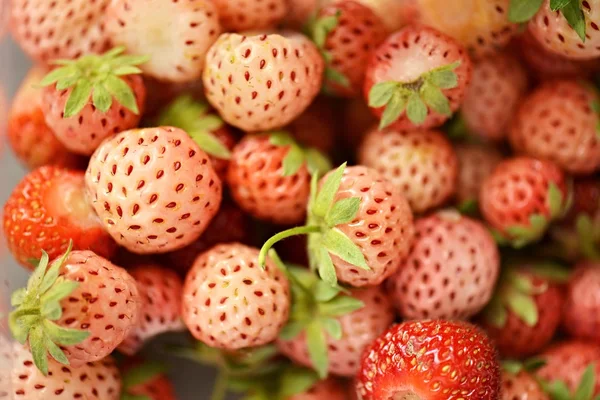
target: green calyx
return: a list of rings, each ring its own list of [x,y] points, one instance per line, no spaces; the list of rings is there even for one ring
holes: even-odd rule
[[[299,145],[288,132],[280,131],[268,133],[269,137],[270,143],[276,146],[289,146],[289,150],[283,161],[283,176],[293,176],[299,169],[305,162],[309,172],[313,175],[321,176],[331,169],[331,164],[327,157],[317,150]]]
[[[9,314],[9,326],[13,336],[20,343],[25,344],[28,340],[35,365],[46,376],[48,372],[48,353],[58,362],[65,365],[69,365],[69,361],[59,345],[69,346],[81,343],[90,335],[88,331],[64,328],[53,322],[60,319],[62,315],[62,309],[60,301],[71,294],[78,286],[77,282],[69,281],[59,275],[60,268],[66,260],[72,248],[71,242],[67,251],[60,257],[53,261],[50,267],[48,254],[44,251],[38,266],[30,277],[26,288],[16,289],[11,298],[11,305],[16,308]]]
[[[535,297],[547,291],[551,283],[564,283],[568,281],[570,275],[569,270],[561,265],[550,262],[538,262],[530,265],[526,270],[529,274],[523,274],[516,268],[512,266],[507,266],[503,268],[498,287],[490,302],[483,312],[484,317],[489,324],[498,328],[503,328],[506,323],[510,311],[521,320],[527,327],[533,327],[538,323],[539,317],[538,309],[535,301]],[[530,276],[541,278],[542,283],[534,284]]]
[[[231,155],[230,150],[212,133],[225,125],[225,123],[217,114],[209,113],[209,107],[205,102],[196,101],[191,95],[182,95],[175,99],[161,114],[158,120],[158,124],[162,126],[171,126],[179,128],[187,132],[190,136],[199,146],[203,150],[207,153],[217,158],[224,159],[230,159]]]
[[[332,58],[331,54],[325,49],[326,40],[329,34],[338,26],[341,13],[339,10],[335,15],[318,18],[312,18],[305,29],[307,34],[315,44],[319,50],[326,64],[325,72],[325,77],[327,81],[332,82],[346,88],[350,86],[350,82],[346,76],[331,66]]]
[[[551,221],[561,217],[567,212],[571,205],[572,201],[572,190],[568,190],[568,195],[565,199],[562,192],[554,182],[549,184],[548,191],[546,195],[549,213],[549,217],[539,214],[534,214],[530,216],[528,225],[514,225],[505,229],[506,235],[492,228],[491,232],[499,245],[510,245],[515,248],[519,249],[542,238],[547,230]]]
[[[600,400],[600,395],[594,396],[596,380],[595,372],[596,368],[595,363],[591,363],[587,367],[582,375],[579,385],[572,393],[566,383],[558,380],[549,382],[538,377],[538,381],[546,393],[550,396],[552,400]]]
[[[553,11],[560,11],[563,16],[571,27],[578,35],[583,43],[586,39],[586,22],[585,17],[581,3],[581,0],[550,0],[550,9]],[[523,23],[531,19],[539,10],[543,4],[543,0],[511,0],[508,15],[510,21],[516,23]]]
[[[591,91],[592,90],[594,91],[595,97],[593,101],[592,100],[590,106],[592,110],[596,115],[598,119],[598,122],[596,126],[596,135],[600,140],[600,100],[598,100],[598,94],[596,90],[592,85]]]
[[[86,105],[91,97],[93,106],[105,114],[110,109],[113,103],[113,98],[127,109],[136,114],[140,112],[132,89],[121,77],[134,74],[141,74],[142,72],[137,66],[148,61],[150,57],[142,56],[123,55],[125,47],[117,47],[101,55],[85,55],[75,60],[59,60],[54,62],[58,67],[45,76],[40,83],[41,87],[56,84],[56,90],[62,90],[73,88],[65,105],[63,118],[67,118],[77,115]]]
[[[423,74],[416,80],[408,83],[393,81],[380,82],[374,85],[369,92],[369,106],[374,108],[385,107],[380,122],[379,128],[382,129],[390,125],[397,120],[404,111],[411,122],[416,125],[422,124],[425,120],[429,111],[428,107],[441,115],[452,116],[449,100],[442,90],[458,87],[458,78],[454,70],[460,66],[460,62],[458,61],[432,70]]]
[[[123,376],[123,392],[121,395],[121,400],[152,400],[149,396],[143,395],[135,395],[128,392],[137,386],[149,383],[167,372],[167,368],[164,364],[156,362],[147,362],[140,366],[127,371]]]
[[[346,167],[346,162],[328,175],[320,190],[318,187],[318,177],[314,173],[311,182],[311,191],[308,209],[307,222],[305,226],[297,227],[278,233],[265,242],[259,255],[259,264],[264,266],[268,252],[275,243],[288,237],[301,234],[307,234],[310,265],[311,269],[318,272],[322,280],[335,287],[337,286],[337,276],[331,255],[335,255],[346,262],[359,268],[366,270],[370,270],[360,248],[337,227],[353,221],[357,214],[360,206],[360,198],[346,198],[333,202],[337,193]]]
[[[477,199],[470,198],[461,202],[457,205],[457,209],[461,214],[471,216],[477,215],[479,211],[479,207]]]
[[[546,365],[546,361],[541,358],[534,357],[523,361],[517,360],[503,360],[501,364],[502,369],[507,372],[513,375],[517,375],[521,372],[526,372],[533,373],[542,367]]]
[[[586,259],[593,260],[600,260],[600,225],[599,221],[595,221],[587,215],[582,213],[577,218],[575,223],[580,252]]]

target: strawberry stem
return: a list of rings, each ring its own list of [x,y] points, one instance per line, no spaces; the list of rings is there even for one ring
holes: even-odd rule
[[[317,226],[302,226],[289,229],[278,233],[267,240],[262,247],[258,257],[259,264],[263,269],[265,264],[267,255],[272,246],[279,241],[287,238],[293,236],[305,234],[316,233],[321,232],[321,227]]]
[[[213,391],[211,396],[211,400],[224,400],[227,393],[227,389],[228,379],[227,373],[221,369],[218,373],[215,383],[213,387]]]

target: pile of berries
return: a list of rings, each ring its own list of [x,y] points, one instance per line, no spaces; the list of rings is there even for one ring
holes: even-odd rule
[[[179,332],[187,345],[169,351],[215,366],[220,373],[212,400],[236,392],[245,400],[600,400],[600,94],[593,79],[600,70],[600,0],[12,0],[9,14],[12,37],[35,63],[14,99],[7,121],[9,142],[16,156],[30,170],[4,205],[3,233],[12,256],[31,273],[27,286],[11,294],[12,310],[2,316],[13,338],[0,337],[0,363],[12,361],[13,369],[0,369],[0,399],[171,400],[176,396],[158,352],[144,359],[137,353],[164,332]]]

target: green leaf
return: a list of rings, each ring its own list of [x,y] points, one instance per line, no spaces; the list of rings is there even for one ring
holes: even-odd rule
[[[308,325],[306,331],[306,337],[308,352],[314,368],[317,372],[320,378],[327,378],[329,363],[328,356],[328,352],[325,334],[319,321],[315,320]]]
[[[546,365],[547,363],[545,359],[537,357],[534,357],[527,359],[523,364],[525,370],[529,372],[534,372]]]
[[[48,369],[47,350],[45,345],[44,334],[42,328],[38,325],[31,328],[29,335],[29,343],[34,363],[36,366],[45,377],[48,373]]]
[[[339,20],[340,13],[336,13],[336,15],[323,17],[316,20],[313,25],[311,35],[314,42],[319,48],[323,48],[325,44],[328,34],[335,29],[338,24]]]
[[[42,250],[42,256],[36,268],[33,273],[30,277],[28,281],[27,288],[27,292],[34,292],[38,293],[39,289],[42,284],[48,265],[49,259],[48,254]]]
[[[328,66],[325,70],[325,76],[328,81],[339,85],[346,88],[350,86],[350,82],[348,78],[342,73]]]
[[[201,131],[187,132],[190,136],[202,150],[211,155],[217,158],[224,159],[231,159],[231,153],[229,149],[214,135],[207,131],[203,131],[199,130]]]
[[[113,75],[109,75],[106,79],[104,83],[105,88],[121,105],[135,114],[139,114],[139,110],[138,108],[136,99],[132,89],[125,81],[120,78]]]
[[[75,281],[70,281],[63,278],[59,278],[55,284],[48,291],[42,295],[40,299],[42,304],[52,302],[58,302],[72,293],[79,285],[79,283]]]
[[[520,361],[510,360],[503,360],[501,364],[503,370],[507,371],[508,372],[513,375],[517,375],[518,374],[524,369],[523,365]]]
[[[345,224],[351,222],[356,216],[359,210],[361,201],[360,197],[354,197],[352,198],[345,198],[340,200],[336,202],[327,214],[325,218],[327,225],[333,227],[341,224]]]
[[[461,214],[466,215],[475,215],[478,211],[479,210],[478,201],[475,199],[469,199],[460,203],[457,207],[458,210]]]
[[[569,389],[565,383],[561,381],[553,381],[555,382],[548,383],[542,382],[542,386],[545,392],[549,394],[553,400],[571,400],[571,394]]]
[[[371,89],[369,93],[369,97],[368,102],[370,107],[378,108],[384,106],[389,103],[396,90],[399,86],[399,83],[394,81],[388,81],[386,82],[381,82],[374,85]]]
[[[289,321],[281,330],[279,334],[279,338],[286,341],[291,340],[295,338],[305,329],[307,324],[306,321]]]
[[[167,369],[165,365],[161,363],[155,362],[147,362],[142,365],[136,368],[129,370],[123,377],[123,386],[126,390],[136,386],[147,383],[151,381],[157,377],[166,373]]]
[[[47,302],[42,304],[41,309],[40,311],[42,316],[50,320],[59,320],[62,315],[62,309],[59,303],[57,302]]]
[[[281,377],[279,395],[278,399],[287,399],[298,394],[304,393],[316,384],[319,379],[318,375],[314,371],[304,368],[296,366],[291,366],[285,369]]]
[[[310,173],[314,175],[320,176],[324,174],[328,171],[332,169],[332,165],[328,158],[319,151],[313,148],[309,148],[304,150],[307,167]]]
[[[563,266],[557,263],[551,262],[540,262],[531,266],[530,269],[535,275],[543,278],[555,283],[565,283],[569,281],[571,274],[570,269]]]
[[[452,113],[450,106],[450,104],[448,100],[441,90],[434,86],[429,84],[424,84],[421,90],[421,96],[425,103],[432,109],[438,113],[443,115],[450,116]]]
[[[153,400],[153,399],[146,395],[134,395],[127,393],[123,393],[121,396],[120,400]]]
[[[333,286],[337,286],[337,277],[335,269],[330,255],[328,251],[324,246],[320,246],[318,252],[318,269],[319,275],[323,281]]]
[[[44,87],[49,86],[53,84],[62,79],[65,79],[74,76],[78,76],[76,68],[71,67],[60,67],[62,68],[57,68],[48,73],[39,83],[39,86]]]
[[[458,86],[458,78],[456,73],[452,70],[442,70],[440,71],[436,71],[430,74],[428,78],[429,82],[436,87],[443,89],[450,89],[454,88]]]
[[[390,100],[385,108],[380,120],[379,129],[383,129],[387,127],[396,121],[400,116],[404,110],[406,106],[406,102],[404,96],[399,92],[395,92],[392,96]]]
[[[596,246],[596,240],[599,240],[594,231],[594,224],[589,216],[581,213],[577,218],[575,224],[581,252],[585,257],[591,260],[600,260],[600,250]]]
[[[506,300],[509,309],[524,322],[527,326],[532,327],[536,325],[538,321],[539,316],[537,307],[535,302],[530,296],[515,292],[512,292]]]
[[[75,74],[59,79],[56,83],[56,89],[60,91],[67,89],[75,85],[81,78],[81,74],[79,73],[73,73]]]
[[[521,293],[530,294],[533,292],[534,286],[529,277],[523,275],[516,272],[510,269],[508,273],[510,281],[512,287]]]
[[[282,164],[283,168],[283,176],[291,176],[295,174],[301,167],[304,163],[305,159],[304,154],[300,147],[296,145],[292,145],[289,149],[284,159]]]
[[[312,209],[312,213],[320,217],[324,218],[333,204],[333,201],[338,190],[346,167],[346,163],[344,163],[328,176],[317,195]]]
[[[498,328],[503,328],[506,324],[508,315],[501,298],[499,296],[495,295],[488,304],[484,310],[484,315],[487,322],[494,326]]]
[[[561,214],[563,206],[563,197],[562,193],[558,187],[553,181],[549,185],[547,196],[549,205],[550,213],[553,218],[557,217]]]
[[[24,317],[18,317],[16,313],[13,312],[9,314],[8,324],[12,335],[16,341],[22,344],[25,344],[27,340],[30,331],[31,325],[23,321]]]
[[[44,338],[46,347],[51,356],[58,362],[64,365],[70,365],[70,363],[68,359],[64,353],[49,337],[45,335]]]
[[[537,12],[540,8],[542,4],[543,0],[511,0],[509,10],[508,17],[509,21],[516,23],[522,23],[527,21],[531,19]]]
[[[96,85],[93,90],[92,95],[92,101],[93,105],[103,113],[108,112],[112,104],[112,98],[110,94],[103,85]]]
[[[143,72],[140,68],[130,65],[124,65],[126,66],[121,66],[116,68],[113,72],[114,75],[118,76],[131,75],[136,74],[140,74]]]
[[[580,0],[572,0],[562,8],[561,11],[563,15],[569,24],[578,35],[583,43],[586,39],[586,25],[585,16],[582,9]]]
[[[414,93],[409,97],[406,111],[408,119],[414,124],[418,125],[422,124],[425,120],[428,112],[427,107],[420,97],[418,93]]]
[[[82,342],[89,337],[90,333],[87,331],[82,330],[65,328],[61,327],[47,319],[43,321],[43,330],[49,337],[52,341],[60,345],[68,346],[78,344]]]
[[[326,302],[331,300],[337,296],[341,291],[340,287],[335,287],[330,285],[323,281],[319,280],[316,283],[313,290],[315,300],[318,302]]]
[[[296,142],[290,133],[285,131],[274,131],[269,133],[269,141],[272,145],[277,146],[286,146],[295,145]]]
[[[11,306],[16,307],[22,304],[27,294],[27,290],[25,288],[21,288],[16,290],[15,290],[11,296]]]
[[[579,385],[572,400],[587,400],[591,399],[594,393],[595,383],[595,364],[593,363],[588,365],[583,374]]]
[[[346,315],[363,308],[365,303],[353,297],[349,296],[338,296],[327,303],[322,303],[318,305],[319,315],[326,317],[340,317]]]
[[[72,240],[71,240],[66,251],[58,258],[51,263],[50,268],[48,268],[45,274],[41,285],[39,289],[40,294],[46,293],[57,281],[59,275],[60,269],[65,262],[69,255],[72,249],[73,244]]]
[[[216,131],[224,126],[224,121],[217,115],[213,114],[209,114],[197,118],[197,119],[193,120],[192,125],[193,128],[191,130],[192,132],[199,131]]]
[[[92,83],[88,80],[82,79],[78,81],[73,90],[70,94],[65,105],[64,112],[64,118],[68,118],[78,114],[86,105],[89,101],[92,89]]]
[[[331,318],[325,318],[321,320],[323,328],[329,335],[333,339],[337,340],[341,340],[343,335],[341,323],[337,319]]]
[[[552,11],[556,11],[561,9],[568,4],[571,0],[550,0],[550,7]]]
[[[367,264],[364,256],[360,248],[340,230],[337,228],[330,228],[325,234],[323,238],[323,246],[330,252],[350,264],[365,270],[370,270],[370,268]]]

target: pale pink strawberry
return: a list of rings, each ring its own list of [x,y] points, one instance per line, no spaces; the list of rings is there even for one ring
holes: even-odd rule
[[[464,98],[471,76],[472,64],[466,50],[454,39],[432,28],[422,25],[410,25],[388,37],[373,53],[367,69],[364,88],[364,94],[376,116],[381,117],[380,128],[392,125],[397,129],[410,129],[416,127],[425,129],[441,125],[459,108]]]
[[[352,290],[349,295],[364,303],[363,307],[355,311],[336,318],[342,326],[342,336],[339,340],[327,335],[327,343],[329,363],[328,372],[335,375],[350,377],[354,376],[358,371],[363,350],[385,330],[391,325],[395,317],[391,302],[385,294],[381,287],[376,286],[368,288]],[[277,345],[280,351],[294,362],[312,368],[312,362],[308,351],[306,335],[303,333],[290,340],[278,340]]]
[[[90,251],[74,251],[69,253],[70,248],[65,254],[48,265],[48,256],[44,253],[35,271],[31,276],[27,286],[14,292],[12,299],[16,308],[10,315],[17,322],[10,327],[14,337],[21,343],[28,342],[37,367],[45,374],[48,369],[48,353],[55,359],[63,364],[78,368],[88,363],[100,360],[110,354],[127,336],[137,323],[140,314],[141,300],[135,280],[123,269]],[[27,310],[37,310],[39,318],[34,319],[28,318]]]
[[[283,272],[269,258],[263,270],[258,263],[259,250],[237,243],[217,245],[199,256],[188,274],[184,285],[182,314],[184,322],[194,337],[210,346],[230,350],[259,346],[273,341],[287,321],[290,307],[289,284]]]
[[[42,110],[42,90],[37,86],[47,71],[42,67],[33,67],[22,82],[13,100],[8,116],[7,132],[10,145],[16,157],[30,170],[44,165],[51,164],[68,167],[75,167],[84,165],[83,160],[70,152],[56,137],[54,133],[46,124]]]
[[[514,116],[513,123],[509,136],[510,142],[515,151],[531,156],[549,160],[555,163],[564,170],[573,174],[589,174],[600,169],[600,97],[594,88],[584,82],[563,80],[549,82],[539,87],[520,104],[518,111]]]
[[[285,171],[284,162],[292,151],[292,146],[275,144],[271,136],[265,135],[247,135],[234,147],[228,170],[227,181],[231,195],[241,209],[258,219],[280,224],[295,224],[304,221],[310,189],[310,176],[308,167],[303,159],[295,171]]]
[[[417,18],[413,21],[429,26],[454,38],[464,45],[475,58],[480,58],[506,46],[509,42],[518,32],[518,25],[509,21],[508,14],[511,0],[456,0],[449,4],[442,0],[409,1],[399,0],[400,3],[404,3],[406,7],[415,7]]]
[[[563,328],[573,337],[578,339],[591,341],[596,343],[600,342],[600,262],[587,261],[579,263],[567,287],[563,316]]]
[[[583,28],[585,32],[585,41],[580,37],[578,32],[572,28],[562,12],[551,10],[551,5],[550,0],[545,0],[538,12],[528,24],[528,29],[541,45],[548,50],[560,55],[573,59],[583,60],[596,58],[600,56],[600,5],[594,1],[582,1],[580,5],[576,4],[583,14],[582,19]]]
[[[177,128],[161,127],[126,131],[104,142],[93,155],[86,174],[86,183],[89,196],[93,206],[108,231],[119,244],[136,253],[163,253],[181,248],[195,241],[204,231],[219,208],[221,200],[222,185],[207,156],[185,132]]]
[[[564,57],[553,52],[546,50],[532,35],[529,31],[525,31],[516,41],[517,47],[520,57],[531,72],[531,77],[537,80],[541,80],[577,78],[589,78],[592,74],[600,65],[597,59],[585,60],[576,60]]]
[[[105,30],[105,12],[110,0],[58,0],[54,1],[40,0],[12,0],[10,11],[10,26],[12,35],[26,53],[36,62],[47,63],[53,60],[77,58],[84,54],[104,52],[108,47],[109,38]]]
[[[393,32],[399,29],[403,26],[411,22],[411,18],[405,15],[405,9],[404,7],[405,3],[409,3],[413,0],[350,0],[351,1],[356,1],[372,9],[375,13],[383,22],[386,28],[389,32]],[[344,2],[349,0],[321,0],[324,5],[339,1]]]
[[[501,162],[484,181],[480,190],[479,203],[482,214],[485,219],[491,226],[495,235],[500,242],[507,242],[518,248],[539,240],[545,233],[551,221],[555,220],[563,215],[568,205],[568,194],[566,178],[561,170],[551,162],[528,157],[514,157]]]
[[[323,53],[327,64],[325,74],[325,90],[338,96],[351,97],[359,96],[362,90],[367,66],[371,53],[386,39],[387,31],[379,17],[368,7],[352,0],[347,0],[333,3],[320,9],[312,26],[312,38]],[[325,29],[326,35],[321,35]]]
[[[115,361],[111,356],[98,361],[86,363],[78,367],[68,366],[63,365],[53,360],[49,360],[48,373],[45,377],[35,366],[32,356],[26,347],[17,343],[9,343],[0,337],[0,363],[4,366],[13,365],[5,374],[0,368],[0,398],[13,399],[42,400],[100,399],[105,400],[119,400],[122,385],[120,374]]]
[[[477,206],[477,202],[481,185],[486,178],[492,173],[494,169],[503,157],[494,147],[476,144],[459,144],[454,147],[455,152],[458,159],[458,178],[456,183],[455,198],[459,208],[468,210]]]
[[[500,266],[499,252],[493,238],[481,223],[452,211],[442,211],[416,221],[416,238],[408,256],[398,269],[397,273],[388,280],[391,298],[402,317],[409,319],[439,318],[444,319],[466,319],[481,311],[491,298],[499,274]]]
[[[228,32],[237,31],[257,30],[276,27],[285,16],[288,10],[288,0],[253,0],[249,1],[243,0],[212,0],[216,7],[220,22],[224,31]]]
[[[528,88],[528,80],[526,71],[517,58],[509,50],[493,53],[475,63],[471,82],[468,88],[463,105],[461,109],[461,114],[469,131],[485,139],[500,140],[507,135],[510,123],[516,110]]]
[[[154,337],[166,332],[179,331],[185,329],[180,317],[181,309],[181,296],[183,284],[180,277],[173,271],[155,264],[137,265],[128,271],[136,281],[140,295],[141,301],[140,317],[137,324],[130,332],[118,349],[122,353],[129,355],[135,354],[148,341]]]
[[[217,7],[209,0],[183,0],[173,1],[151,0],[128,0],[127,2],[112,1],[106,12],[106,28],[114,45],[124,45],[130,53],[149,55],[151,60],[141,67],[145,74],[160,80],[176,82],[188,82],[198,79],[202,72],[207,51],[220,34],[221,28],[218,19]],[[177,21],[168,24],[167,21]]]
[[[282,36],[278,34],[247,36],[232,34],[222,34],[208,52],[203,78],[207,99],[217,110],[224,120],[230,124],[246,131],[263,131],[282,127],[292,121],[308,107],[320,90],[324,66],[324,62],[316,46],[305,37],[299,34],[292,33]]]
[[[347,399],[344,385],[334,378],[330,378],[318,382],[309,389],[303,393],[293,395],[286,400],[345,400]]]
[[[600,346],[594,343],[575,340],[565,340],[556,343],[537,356],[547,363],[537,371],[536,375],[549,383],[559,381],[564,383],[568,389],[574,393],[581,383],[585,370],[593,365],[593,375],[595,383],[592,386],[593,395],[597,396],[600,392]]]
[[[374,169],[381,173],[383,177],[396,186],[409,202],[413,212],[420,213],[440,205],[447,201],[454,193],[456,186],[458,171],[458,161],[452,145],[441,132],[431,130],[425,131],[413,130],[401,131],[393,129],[382,130],[374,129],[367,134],[358,150],[358,157],[360,164]]]

